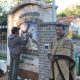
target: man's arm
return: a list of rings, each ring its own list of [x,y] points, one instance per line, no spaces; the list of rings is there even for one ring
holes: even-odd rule
[[[17,38],[16,43],[19,45],[26,45],[28,43],[29,39],[30,36],[31,38],[32,34],[30,33],[26,33],[25,37],[26,37],[24,41],[21,37],[19,37]]]
[[[71,39],[65,38],[63,44],[62,48],[63,50],[62,49],[63,53],[64,54],[71,57],[72,59],[74,55],[73,53],[74,47],[73,49],[73,44]]]

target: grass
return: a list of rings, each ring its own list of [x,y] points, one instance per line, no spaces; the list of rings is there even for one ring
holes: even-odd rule
[[[1,53],[0,51],[0,59],[5,60],[7,60],[7,54],[5,53]]]

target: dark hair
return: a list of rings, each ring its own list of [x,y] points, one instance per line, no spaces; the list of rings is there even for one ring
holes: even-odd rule
[[[16,27],[13,27],[11,31],[12,31],[12,34],[14,34],[18,31],[19,31],[20,28]]]
[[[63,29],[64,30],[65,30],[65,26],[61,23],[59,23],[55,25],[57,26],[55,27],[62,27]]]
[[[18,31],[12,31],[12,34],[14,34]]]

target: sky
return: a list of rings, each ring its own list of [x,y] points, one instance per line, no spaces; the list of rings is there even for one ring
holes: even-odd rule
[[[73,4],[80,4],[80,0],[55,0],[55,3],[58,7],[57,11],[59,12],[59,11],[63,10],[69,6]]]

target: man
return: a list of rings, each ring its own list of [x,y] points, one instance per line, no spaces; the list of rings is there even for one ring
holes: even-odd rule
[[[50,58],[52,63],[51,64],[52,69],[51,72],[51,79],[49,80],[75,80],[74,64],[73,55],[73,45],[71,39],[69,39],[69,38],[65,33],[65,29],[63,24],[57,24],[56,27],[56,31],[57,37],[55,41],[51,43],[51,58]]]
[[[17,27],[13,27],[11,31],[12,33],[8,38],[8,45],[10,52],[10,69],[9,74],[8,78],[9,76],[8,80],[17,80],[17,73],[19,64],[21,51],[22,51],[21,46],[22,45],[26,45],[28,43],[28,39],[31,35],[32,34],[26,33],[26,39],[24,40],[20,37],[19,36],[19,29],[21,29]]]

